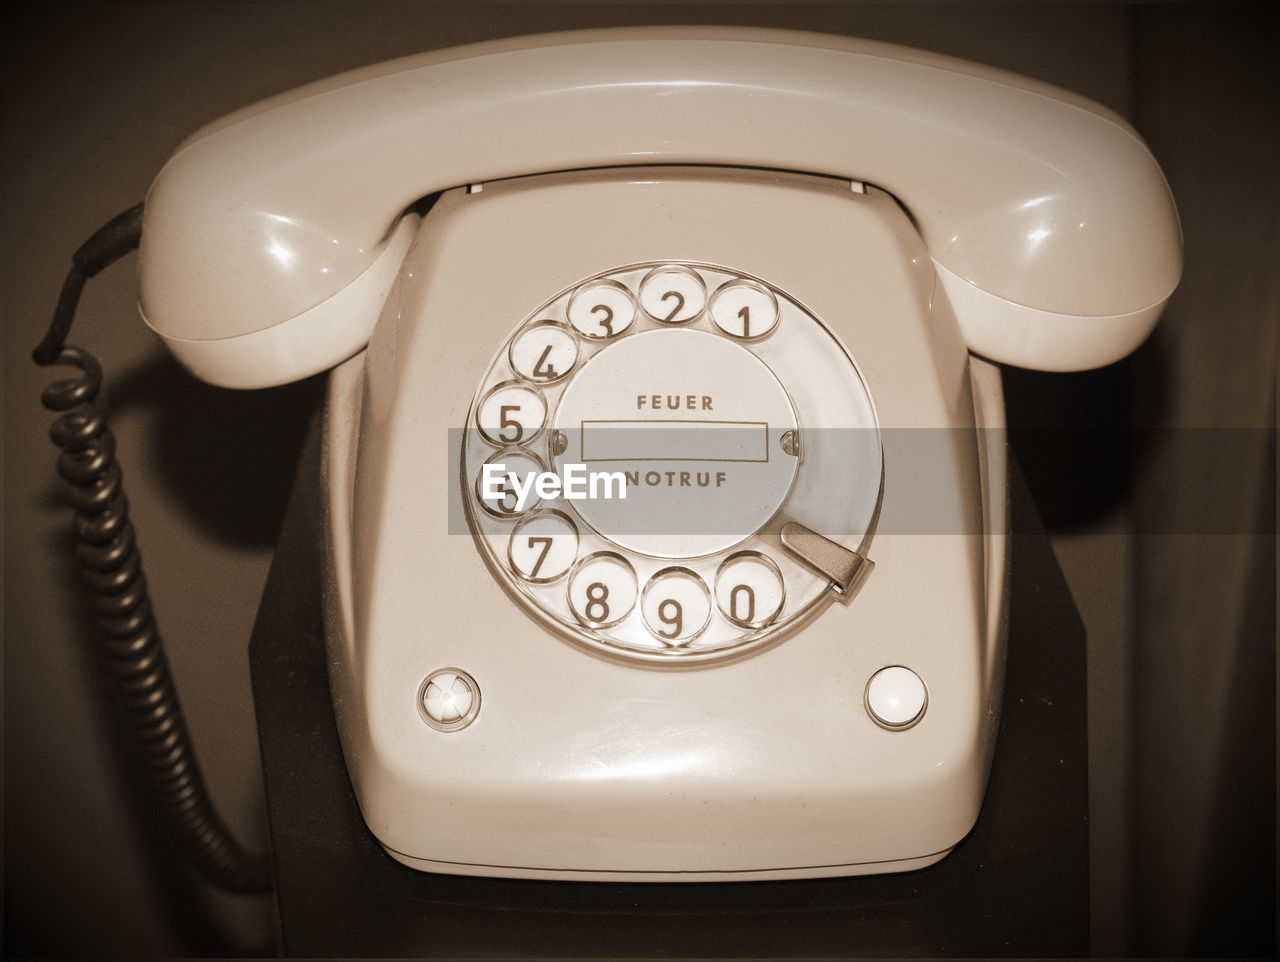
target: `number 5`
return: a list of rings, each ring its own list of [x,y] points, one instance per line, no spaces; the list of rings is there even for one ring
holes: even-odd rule
[[[500,429],[504,430],[509,427],[515,429],[514,437],[508,437],[504,434],[499,434],[500,440],[509,443],[518,443],[523,437],[523,427],[519,422],[509,417],[509,412],[518,412],[522,409],[520,405],[501,405],[500,410]]]

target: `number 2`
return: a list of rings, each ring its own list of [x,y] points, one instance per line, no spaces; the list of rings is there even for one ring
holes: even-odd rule
[[[660,300],[665,303],[669,298],[675,298],[677,301],[675,308],[662,320],[667,323],[672,322],[683,309],[686,303],[685,298],[680,292],[672,290],[663,294]]]

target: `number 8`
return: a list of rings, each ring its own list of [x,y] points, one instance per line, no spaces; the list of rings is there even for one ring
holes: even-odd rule
[[[586,593],[587,602],[584,612],[586,619],[593,622],[605,622],[609,617],[609,607],[606,601],[609,595],[608,586],[600,582],[593,582],[588,587]],[[599,610],[599,615],[593,614],[593,610]]]

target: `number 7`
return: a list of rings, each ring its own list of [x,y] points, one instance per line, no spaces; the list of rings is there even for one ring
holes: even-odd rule
[[[529,577],[533,578],[537,576],[546,558],[552,543],[552,538],[548,537],[535,537],[531,536],[527,538],[527,546],[532,549],[536,548],[538,545],[542,545],[542,550],[530,572]]]

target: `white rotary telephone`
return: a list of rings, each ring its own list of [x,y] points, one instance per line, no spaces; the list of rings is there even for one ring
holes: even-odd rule
[[[1179,279],[1181,235],[1168,187],[1144,143],[1124,121],[1081,97],[986,67],[878,43],[801,33],[721,27],[586,31],[484,43],[368,67],[267,100],[205,128],[177,149],[148,196],[140,263],[142,315],[195,375],[229,387],[264,387],[332,368],[323,460],[327,494],[327,639],[335,710],[351,777],[367,824],[392,857],[421,870],[515,877],[687,881],[870,874],[923,867],[943,857],[975,824],[989,771],[1001,696],[1006,566],[1003,410],[998,363],[1072,371],[1114,362],[1142,342]]]

